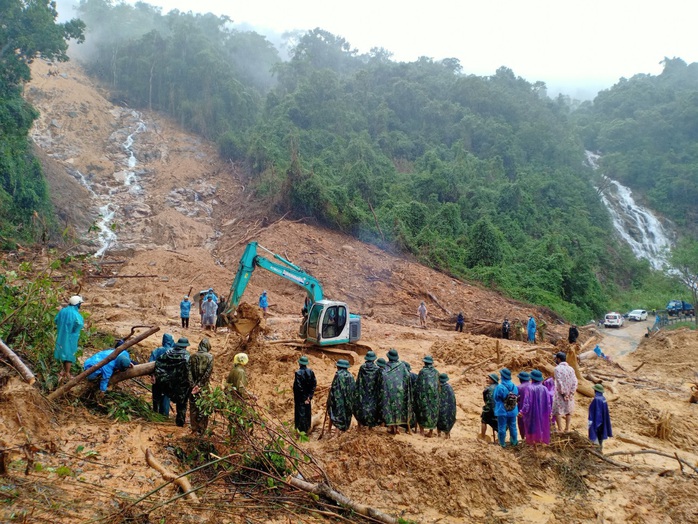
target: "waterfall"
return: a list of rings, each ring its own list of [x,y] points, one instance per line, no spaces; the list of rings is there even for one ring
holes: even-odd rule
[[[631,248],[636,257],[647,259],[655,270],[662,270],[670,268],[668,260],[673,242],[669,231],[652,212],[636,203],[632,196],[632,191],[618,182],[602,175],[604,189],[597,189],[604,204],[610,212],[614,227],[621,237]],[[589,164],[593,169],[597,169],[599,156],[587,150],[587,159]]]
[[[106,203],[99,208],[99,218],[96,224],[99,231],[98,236],[100,247],[93,257],[101,258],[111,246],[115,244],[117,240],[117,236],[112,226],[112,223],[118,210],[118,206],[112,201],[112,196],[117,192],[116,188],[109,188],[107,195],[100,195],[100,199]],[[123,175],[123,184],[128,187],[129,194],[137,195],[143,192],[139,183],[135,168],[137,164],[137,159],[132,149],[135,135],[144,132],[147,128],[139,113],[132,111],[131,116],[137,120],[136,128],[126,139],[121,145],[127,155],[125,162],[127,169]],[[94,194],[94,192],[82,175],[78,172],[80,181]]]

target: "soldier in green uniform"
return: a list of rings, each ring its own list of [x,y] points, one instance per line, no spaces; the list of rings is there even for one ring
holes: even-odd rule
[[[398,352],[394,349],[390,349],[388,353],[388,361],[385,368],[384,381],[382,400],[382,410],[383,420],[388,429],[390,434],[397,434],[401,425],[408,424],[410,407],[411,389],[410,375],[408,370],[404,363],[400,361]]]
[[[456,405],[455,394],[451,385],[447,374],[443,373],[439,375],[439,413],[437,425],[437,436],[440,436],[443,432],[446,439],[450,438],[450,432],[456,420]]]
[[[521,341],[521,342],[525,340],[524,335],[524,330],[522,322],[517,318],[514,323],[514,339],[517,341]]]
[[[437,425],[439,409],[439,372],[433,365],[433,359],[431,355],[428,355],[423,358],[424,366],[420,371],[417,378],[415,400],[416,398],[416,411],[417,419],[420,429],[420,434],[424,435],[424,429],[428,430],[427,437],[433,437],[433,430]]]
[[[181,427],[185,425],[188,400],[191,390],[191,383],[189,365],[190,355],[186,348],[190,345],[187,338],[181,337],[175,345],[157,358],[155,368],[156,384],[165,395],[175,402],[176,408],[176,425]]]
[[[246,389],[247,383],[247,376],[244,367],[249,362],[249,357],[244,353],[237,353],[234,358],[234,366],[227,378],[227,382],[241,399],[249,398],[256,400],[257,397]]]
[[[537,329],[539,337],[539,342],[545,342],[545,337],[547,325],[543,318],[540,318],[538,323],[537,325]]]
[[[365,362],[360,368],[357,376],[354,403],[354,415],[360,427],[368,427],[369,429],[379,425],[381,420],[380,411],[380,405],[383,382],[383,375],[381,370],[375,363],[377,357],[373,351],[368,351],[365,357]]]
[[[354,378],[348,370],[349,364],[348,360],[341,359],[336,362],[337,370],[331,385],[327,402],[327,406],[330,423],[329,426],[330,433],[333,425],[342,432],[348,430],[351,424],[353,407],[355,392],[355,383]]]
[[[208,423],[208,416],[202,414],[196,403],[201,394],[208,386],[213,370],[213,356],[210,352],[211,346],[208,338],[205,338],[200,341],[197,352],[191,356],[189,361],[190,379],[192,385],[192,389],[189,402],[190,416],[190,422],[192,430],[200,434],[206,430]]]

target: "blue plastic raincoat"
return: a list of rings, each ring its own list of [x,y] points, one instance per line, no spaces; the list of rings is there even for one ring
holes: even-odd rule
[[[528,341],[531,342],[535,342],[536,326],[537,328],[536,323],[534,317],[530,317],[528,321],[527,327]]]
[[[191,301],[187,300],[182,300],[180,303],[180,317],[183,318],[189,318],[190,316],[191,305],[192,305]]]
[[[116,371],[121,371],[128,368],[130,364],[130,357],[128,352],[124,351],[115,359],[105,365],[88,376],[88,380],[93,381],[99,379],[99,387],[100,391],[106,391],[110,379]],[[109,356],[114,350],[114,348],[110,348],[95,354],[87,359],[83,366],[83,370],[87,370]]]
[[[76,305],[67,305],[58,312],[54,319],[57,329],[57,334],[54,352],[54,358],[60,362],[68,362],[75,363],[75,356],[77,352],[80,333],[84,325],[84,320]]]

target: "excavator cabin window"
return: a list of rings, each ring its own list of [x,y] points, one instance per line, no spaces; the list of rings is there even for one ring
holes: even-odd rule
[[[342,306],[331,306],[327,308],[323,319],[322,332],[322,338],[334,338],[340,335],[342,332],[346,323],[346,307]]]

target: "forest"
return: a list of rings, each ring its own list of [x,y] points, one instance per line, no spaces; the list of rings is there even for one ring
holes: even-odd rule
[[[435,60],[425,57],[410,63],[393,61],[388,50],[377,48],[361,55],[347,40],[319,29],[287,36],[287,48],[280,50],[258,33],[235,29],[230,18],[162,10],[144,3],[131,5],[102,0],[82,0],[78,8],[80,20],[61,25],[51,20],[55,48],[27,47],[17,65],[3,55],[0,116],[3,122],[0,234],[6,244],[31,235],[38,216],[51,218],[46,187],[26,142],[34,111],[18,96],[27,73],[20,68],[13,82],[7,74],[38,53],[64,60],[67,39],[85,37],[85,44],[75,49],[87,70],[128,106],[165,112],[185,127],[218,144],[220,155],[242,166],[257,194],[275,213],[313,220],[394,252],[403,253],[457,278],[477,281],[514,298],[546,306],[570,321],[586,321],[643,289],[670,286],[613,235],[609,216],[597,194],[598,177],[585,163],[585,149],[601,152],[604,172],[644,195],[650,206],[690,230],[696,222],[698,142],[696,65],[666,58],[661,76],[637,75],[601,92],[594,101],[579,105],[565,97],[549,98],[543,82],[528,82],[504,66],[488,77],[470,75],[457,59]],[[16,1],[16,17],[29,17],[31,9]],[[0,28],[1,49],[15,37]]]

